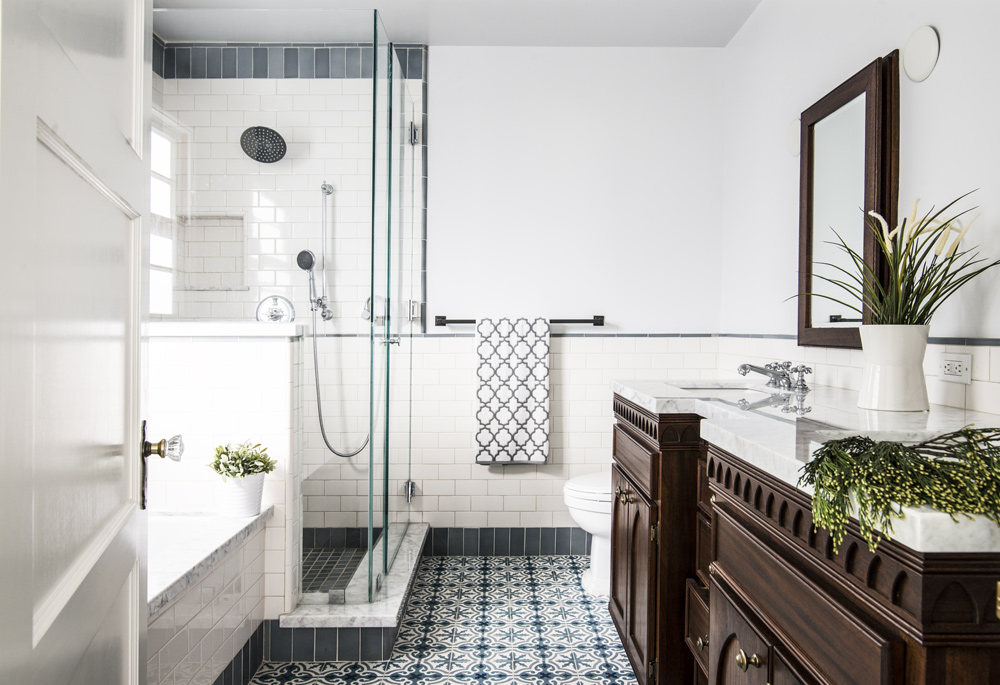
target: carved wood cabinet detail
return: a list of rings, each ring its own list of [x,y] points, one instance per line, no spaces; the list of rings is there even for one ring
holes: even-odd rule
[[[616,395],[613,480],[612,591],[609,608],[640,684],[755,683],[775,685],[815,684],[966,685],[1000,683],[1000,619],[998,615],[1000,553],[922,553],[884,539],[872,553],[854,521],[836,553],[825,529],[814,530],[809,496],[700,438],[698,415],[654,414]]]

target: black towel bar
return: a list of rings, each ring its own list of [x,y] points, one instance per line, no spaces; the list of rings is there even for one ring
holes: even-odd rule
[[[551,319],[549,323],[556,324],[586,324],[596,326],[604,326],[606,318],[602,315],[596,315],[588,319]],[[449,319],[445,316],[435,316],[435,326],[444,326],[454,324],[475,324],[477,320],[471,319]]]

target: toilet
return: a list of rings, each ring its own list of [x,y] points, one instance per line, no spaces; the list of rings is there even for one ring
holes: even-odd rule
[[[610,580],[611,558],[610,541],[612,525],[612,493],[610,472],[597,472],[576,477],[568,481],[564,487],[564,500],[574,521],[584,530],[592,535],[590,562],[590,568],[583,573],[582,578],[583,589],[589,594],[606,595],[610,594]]]

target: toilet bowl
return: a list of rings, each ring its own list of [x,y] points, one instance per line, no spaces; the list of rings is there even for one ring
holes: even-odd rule
[[[590,567],[582,574],[583,589],[590,594],[608,595],[610,591],[611,552],[610,547],[612,502],[611,481],[611,472],[599,472],[576,477],[568,481],[564,487],[564,500],[574,521],[584,530],[592,535],[590,561]]]

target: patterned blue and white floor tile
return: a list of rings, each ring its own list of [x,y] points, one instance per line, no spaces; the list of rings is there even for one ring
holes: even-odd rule
[[[634,685],[636,681],[607,610],[607,598],[589,596],[581,589],[580,576],[590,560],[584,556],[527,556],[523,557],[429,557],[422,561],[390,662],[377,663],[264,663],[251,683],[255,685],[351,683],[359,685],[432,685],[462,683],[489,685],[566,684]]]

